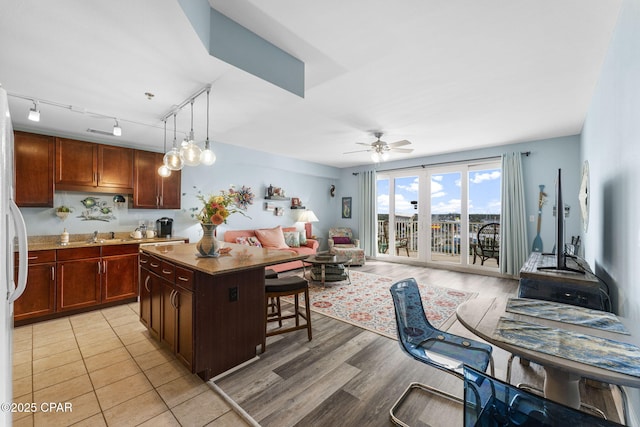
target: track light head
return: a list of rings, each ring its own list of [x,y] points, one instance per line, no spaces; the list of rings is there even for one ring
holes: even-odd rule
[[[121,136],[122,134],[122,130],[119,126],[117,119],[115,119],[115,124],[113,128],[113,135],[116,136]]]
[[[28,115],[28,119],[31,121],[38,122],[40,121],[40,113],[37,106],[37,101],[33,100],[33,106],[29,111]]]

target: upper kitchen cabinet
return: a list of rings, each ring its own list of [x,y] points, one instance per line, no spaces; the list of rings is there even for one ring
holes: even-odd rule
[[[21,207],[53,207],[54,199],[54,137],[16,131],[14,147],[15,193],[15,203]]]
[[[134,149],[119,147],[61,138],[56,138],[55,189],[63,191],[116,192],[133,193],[133,169]]]
[[[163,154],[139,150],[135,150],[134,161],[134,186],[132,202],[132,208],[160,209],[180,209],[181,205],[181,171],[172,171],[170,176],[164,178],[158,175],[157,171],[163,162]]]

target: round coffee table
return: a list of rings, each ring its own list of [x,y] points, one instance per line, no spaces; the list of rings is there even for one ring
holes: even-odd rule
[[[314,277],[314,268],[316,273],[319,268],[320,276],[320,281],[324,287],[325,282],[348,280],[350,285],[349,265],[352,261],[351,257],[344,255],[332,255],[328,253],[318,253],[318,254],[310,256],[303,261],[312,264],[312,267],[310,273],[310,280],[317,281]],[[327,274],[327,268],[331,269],[331,267],[338,269],[344,269],[344,273],[339,274],[331,273]]]

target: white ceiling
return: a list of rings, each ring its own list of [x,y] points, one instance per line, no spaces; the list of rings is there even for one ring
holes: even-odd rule
[[[206,84],[212,83],[210,136],[212,140],[344,168],[371,162],[368,153],[342,154],[361,148],[355,142],[374,142],[373,131],[384,131],[383,141],[410,140],[413,154],[392,154],[394,160],[580,133],[610,40],[622,0],[335,0],[316,2],[293,0],[209,0],[212,7],[305,63],[306,97],[301,98],[208,55],[176,0],[55,0],[0,0],[0,84],[10,93],[74,106],[66,109],[40,104],[42,119],[37,125],[25,119],[32,102],[10,96],[11,113],[15,128],[162,151],[162,117]],[[194,104],[196,140],[204,140],[206,100],[201,96]],[[85,131],[88,127],[109,131],[115,121],[91,113],[117,117],[123,129],[122,137],[98,137]],[[178,115],[179,141],[190,128],[189,106]],[[170,119],[168,140],[171,145],[173,124]],[[150,101],[144,92],[156,94]]]

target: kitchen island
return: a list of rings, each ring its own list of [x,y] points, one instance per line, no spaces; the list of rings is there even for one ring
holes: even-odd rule
[[[205,380],[209,379],[255,357],[257,346],[262,343],[265,332],[265,299],[264,282],[265,266],[307,258],[290,251],[251,247],[228,243],[224,243],[231,251],[216,258],[199,258],[194,244],[140,247],[140,319],[147,327],[151,335],[168,347],[185,366]]]

